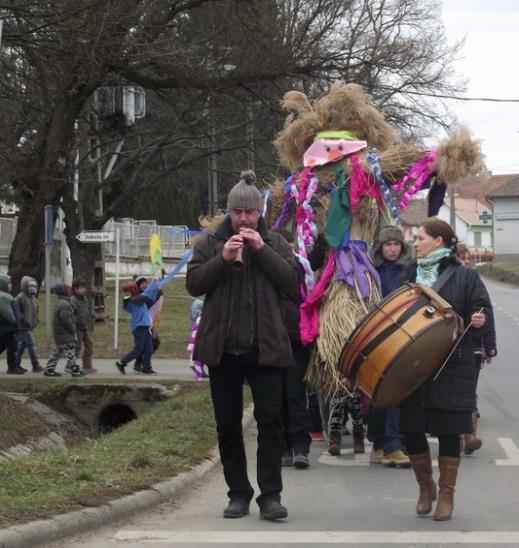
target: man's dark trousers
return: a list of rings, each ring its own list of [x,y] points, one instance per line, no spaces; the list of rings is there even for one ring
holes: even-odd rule
[[[292,350],[296,366],[283,368],[282,420],[283,426],[284,450],[288,452],[292,449],[297,453],[302,453],[307,454],[310,448],[311,438],[309,433],[310,425],[310,418],[307,401],[306,384],[304,380],[309,359],[310,354],[309,349],[297,342],[292,342]]]
[[[239,498],[248,502],[252,499],[254,492],[247,475],[247,466],[242,427],[243,403],[243,384],[246,379],[251,389],[254,403],[254,414],[258,430],[257,469],[257,479],[261,494],[256,500],[261,507],[264,500],[274,499],[279,501],[282,488],[281,469],[282,445],[281,414],[282,368],[257,365],[258,353],[240,355],[224,354],[218,367],[209,367],[210,386],[217,427],[219,449],[226,481],[229,488],[228,495],[230,499]]]

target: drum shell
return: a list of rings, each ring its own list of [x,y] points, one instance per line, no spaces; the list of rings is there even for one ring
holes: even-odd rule
[[[458,331],[458,316],[450,309],[444,310],[422,292],[421,286],[409,284],[391,294],[361,322],[351,336],[342,352],[339,366],[344,375],[370,397],[379,406],[387,406],[396,405],[425,383],[438,369],[448,356],[457,339]],[[427,293],[435,294],[428,288]]]

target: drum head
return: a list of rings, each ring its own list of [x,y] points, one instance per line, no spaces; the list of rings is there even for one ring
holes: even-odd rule
[[[453,335],[456,331],[456,319],[453,315],[436,324],[432,329],[425,331],[418,335],[412,343],[407,344],[386,369],[383,378],[379,381],[372,398],[375,404],[382,407],[393,406],[397,405],[420,387],[436,372],[446,359],[454,344]]]

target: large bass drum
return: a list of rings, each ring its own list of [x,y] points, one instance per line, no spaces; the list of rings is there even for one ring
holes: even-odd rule
[[[406,284],[392,293],[374,307],[355,329],[344,346],[339,362],[339,368],[343,375],[370,397],[377,406],[392,406],[398,404],[418,388],[439,369],[449,355],[457,340],[462,322],[450,305],[431,288],[417,284]]]

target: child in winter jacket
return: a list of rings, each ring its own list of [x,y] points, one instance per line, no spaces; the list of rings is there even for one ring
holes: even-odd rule
[[[134,280],[139,293],[143,298],[144,302],[148,308],[151,320],[152,351],[152,355],[154,354],[160,345],[160,339],[158,333],[158,327],[160,320],[160,315],[164,302],[164,297],[162,292],[158,287],[158,282],[156,281],[152,282],[152,284],[148,284],[147,279],[143,276],[139,276]],[[142,356],[139,356],[134,363],[134,371],[142,374]]]
[[[0,278],[0,353],[7,349],[7,374],[23,374],[26,372],[18,366],[16,348],[16,342],[17,332],[19,328],[19,312],[17,303],[11,294],[12,286],[10,275],[2,275]]]
[[[77,339],[76,352],[76,358],[82,353],[82,367],[88,373],[96,373],[97,369],[93,368],[92,360],[93,352],[93,341],[91,331],[91,316],[89,303],[85,295],[88,285],[85,279],[81,278],[74,278],[72,289],[73,291],[71,299],[74,309],[76,324]]]
[[[141,358],[142,362],[142,368],[140,372],[144,374],[153,375],[157,373],[151,368],[151,357],[153,350],[152,336],[151,332],[152,322],[146,301],[149,295],[139,294],[137,286],[134,282],[129,282],[124,290],[128,293],[123,300],[123,309],[131,315],[131,329],[134,339],[134,346],[132,350],[115,363],[120,373],[125,374],[125,368],[130,361]],[[154,294],[154,287],[150,286],[149,294]]]
[[[58,298],[54,312],[53,321],[53,333],[56,347],[50,357],[44,370],[44,375],[51,377],[58,377],[62,374],[56,371],[56,367],[60,358],[65,357],[66,361],[65,370],[75,377],[81,376],[85,374],[76,361],[76,349],[77,339],[74,307],[71,301],[72,290],[67,284],[58,284],[53,287],[51,291],[56,294]]]
[[[20,328],[18,332],[17,351],[17,363],[20,368],[21,359],[25,349],[28,350],[31,362],[33,372],[40,372],[44,369],[40,366],[36,352],[36,346],[33,334],[33,330],[37,325],[39,321],[39,310],[38,301],[36,296],[38,289],[38,284],[36,280],[29,276],[23,276],[21,280],[21,292],[16,296],[16,300],[19,310]]]

